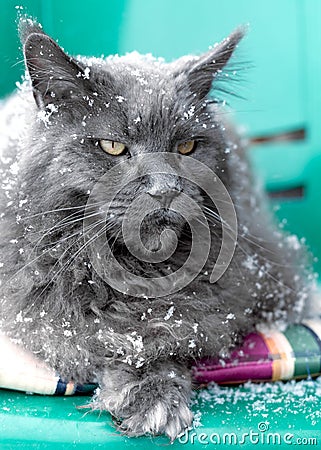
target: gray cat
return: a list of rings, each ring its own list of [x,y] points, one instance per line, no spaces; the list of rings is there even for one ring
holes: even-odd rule
[[[191,367],[199,357],[223,356],[259,323],[280,324],[300,321],[309,292],[304,252],[296,239],[282,234],[274,226],[252,177],[243,147],[237,134],[225,120],[223,108],[210,94],[218,91],[228,62],[243,35],[240,29],[202,56],[181,58],[171,63],[136,54],[104,59],[70,57],[29,18],[20,21],[20,31],[29,81],[2,106],[1,119],[7,126],[2,131],[1,186],[1,329],[11,338],[44,359],[64,377],[82,382],[97,379],[100,386],[91,403],[93,409],[109,411],[114,417],[116,426],[128,436],[165,433],[173,441],[193,420],[188,406],[192,388]],[[215,283],[210,283],[210,274],[218,258],[224,236],[225,219],[220,216],[218,204],[193,179],[206,180],[206,166],[221,179],[235,207],[238,237],[234,254]],[[162,281],[185,264],[192,247],[193,223],[201,236],[207,225],[210,235],[209,256],[201,263],[201,251],[185,273],[197,272],[180,290]],[[134,225],[126,228],[135,252],[145,248],[145,258],[138,259],[128,249],[123,234],[126,211],[131,206],[131,220],[142,216],[139,233]],[[113,269],[111,253],[123,268],[145,282],[129,282]],[[107,218],[104,198],[115,185],[120,189],[109,204]],[[174,242],[177,248],[165,260],[161,259]],[[232,226],[227,224],[224,237],[232,236]],[[200,209],[208,224],[197,217]],[[118,163],[117,175],[109,175]],[[116,288],[122,283],[127,286],[125,290]],[[115,288],[110,280],[115,278],[118,284]],[[157,283],[157,293],[149,288]]]

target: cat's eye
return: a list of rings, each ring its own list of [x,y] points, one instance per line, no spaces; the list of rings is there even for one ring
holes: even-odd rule
[[[184,155],[191,153],[195,147],[197,141],[191,140],[179,144],[177,148],[180,153]]]
[[[99,142],[102,149],[107,153],[111,155],[116,156],[121,155],[126,149],[126,145],[120,142],[109,140],[100,140]]]

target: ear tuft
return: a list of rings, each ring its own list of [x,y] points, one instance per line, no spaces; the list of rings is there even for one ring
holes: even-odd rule
[[[215,45],[210,51],[199,57],[196,61],[190,62],[187,72],[188,83],[192,92],[202,99],[207,96],[211,89],[213,81],[217,74],[220,73],[229,61],[239,43],[244,36],[246,31],[245,27],[238,28],[220,43]]]
[[[60,104],[69,98],[77,96],[83,89],[84,73],[81,63],[66,55],[59,45],[43,32],[41,26],[30,18],[20,19],[19,30],[24,52],[26,66],[28,70],[32,84],[34,96],[36,102],[39,108],[44,108],[50,103]]]
[[[28,16],[22,16],[19,20],[18,27],[18,31],[20,40],[23,46],[24,46],[26,41],[30,35],[35,33],[38,34],[44,34],[41,24],[40,24],[34,19]]]

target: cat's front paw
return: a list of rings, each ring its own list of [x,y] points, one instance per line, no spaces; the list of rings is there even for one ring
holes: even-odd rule
[[[118,429],[128,436],[154,435],[165,434],[173,441],[187,428],[190,427],[193,419],[193,415],[185,401],[175,405],[168,405],[166,401],[159,400],[156,404],[150,407],[145,413],[144,408],[126,419],[122,420],[118,427]]]
[[[117,428],[123,433],[129,436],[153,435],[166,434],[172,441],[192,423],[193,415],[188,406],[191,390],[191,382],[189,370],[183,366],[170,362],[162,362],[138,374],[136,370],[124,365],[106,369],[99,391],[92,404],[93,409],[107,410],[114,416]]]

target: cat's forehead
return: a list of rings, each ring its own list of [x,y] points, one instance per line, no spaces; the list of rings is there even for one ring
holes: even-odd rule
[[[154,80],[158,80],[172,74],[172,69],[171,64],[166,63],[163,58],[157,58],[150,54],[140,54],[137,52],[132,52],[122,56],[116,55],[112,55],[105,58],[91,58],[77,57],[84,64],[88,66],[89,71],[92,68],[96,74],[100,72],[101,74],[105,73],[110,75],[116,83],[121,80],[131,78],[139,84],[143,86]]]
[[[121,56],[114,56],[103,59],[92,58],[81,61],[88,65],[88,81],[92,83],[94,91],[94,105],[98,106],[97,115],[93,114],[86,121],[91,132],[95,135],[101,134],[105,135],[128,136],[136,141],[141,139],[145,141],[159,139],[168,140],[176,136],[183,134],[189,137],[193,133],[193,129],[200,127],[200,104],[190,91],[184,71],[178,66],[186,63],[185,59],[179,60],[173,63],[168,63],[151,55],[143,55],[136,52]]]
[[[101,87],[101,93],[106,96],[105,99],[111,107],[118,104],[117,109],[123,109],[129,119],[139,121],[139,119],[150,118],[150,114],[157,115],[162,111],[162,115],[166,115],[175,110],[175,114],[183,106],[180,100],[181,86],[179,90],[178,81],[171,64],[166,63],[163,59],[155,58],[151,55],[141,55],[136,52],[121,57],[117,56],[109,57],[104,60],[91,59],[87,60],[90,71],[88,71],[90,77],[97,88]]]
[[[149,54],[142,55],[137,52],[133,52],[122,56],[115,55],[102,59],[96,58],[82,59],[82,63],[88,64],[88,73],[92,74],[94,79],[98,80],[98,85],[101,83],[107,85],[110,93],[118,96],[125,97],[130,101],[131,97],[136,102],[140,99],[148,104],[152,101],[158,101],[158,96],[162,96],[162,101],[169,104],[175,99],[178,88],[182,91],[182,86],[178,86],[177,72],[182,75],[182,71],[178,70],[178,60],[174,63],[168,63],[162,58],[157,58]]]
[[[131,92],[136,95],[139,94],[144,98],[146,94],[155,96],[161,91],[163,96],[167,92],[171,94],[175,86],[173,76],[173,72],[170,65],[166,63],[164,59],[154,57],[150,54],[142,55],[136,52],[132,52],[123,56],[117,56],[108,57],[105,61],[105,70],[114,78],[116,86],[115,87],[119,86],[125,91]],[[163,90],[166,85],[166,92]]]
[[[105,63],[116,64],[120,64],[124,65],[135,66],[148,69],[153,68],[162,67],[167,64],[164,58],[160,57],[156,57],[150,53],[146,54],[142,54],[136,51],[134,51],[123,55],[111,55],[104,59]]]

